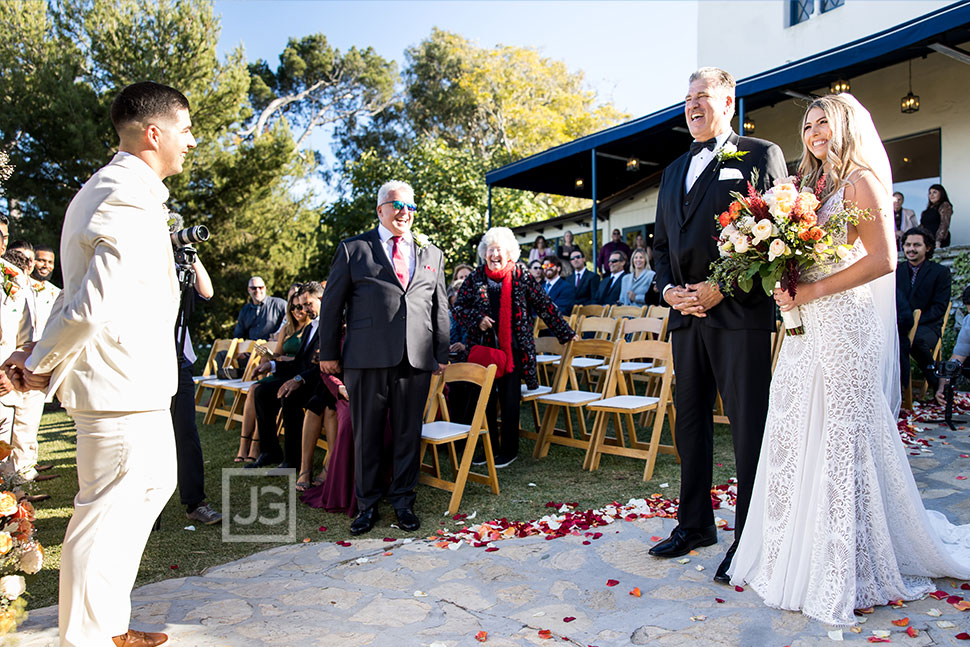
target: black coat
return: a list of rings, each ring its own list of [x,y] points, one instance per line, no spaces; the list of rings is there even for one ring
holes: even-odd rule
[[[727,141],[734,144],[740,151],[750,151],[743,159],[720,162],[715,157],[694,183],[689,193],[685,193],[685,180],[691,158],[690,153],[685,153],[664,170],[659,191],[654,244],[654,263],[657,274],[657,284],[661,293],[666,285],[681,286],[705,281],[710,273],[710,264],[719,257],[717,242],[719,230],[716,224],[716,216],[727,209],[731,201],[730,191],[745,193],[754,168],[758,170],[759,190],[763,191],[772,186],[775,180],[788,175],[782,150],[776,145],[768,141],[731,134]],[[675,310],[670,313],[669,330],[700,324],[726,329],[774,330],[774,303],[756,284],[749,294],[735,288],[734,296],[728,297],[709,311],[706,318],[685,317]]]
[[[583,275],[575,291],[576,304],[583,305],[595,304],[601,277],[594,271],[586,270]],[[568,277],[575,287],[575,275]]]
[[[595,303],[602,305],[614,305],[619,303],[623,276],[628,272],[623,272],[614,282],[612,276],[608,275],[602,278],[596,294]]]
[[[949,269],[938,263],[926,260],[917,274],[915,284],[911,280],[911,275],[908,262],[904,261],[898,265],[896,272],[897,291],[906,296],[911,310],[919,309],[921,313],[918,327],[932,330],[938,338],[941,334],[942,320],[951,296],[951,275]]]

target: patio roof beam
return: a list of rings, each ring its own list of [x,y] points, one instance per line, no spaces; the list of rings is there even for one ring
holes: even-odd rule
[[[929,48],[937,52],[960,62],[970,65],[970,53],[958,47],[945,45],[941,43],[934,43],[928,45]]]

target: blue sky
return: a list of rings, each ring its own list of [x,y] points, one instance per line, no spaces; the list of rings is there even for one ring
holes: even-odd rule
[[[382,56],[396,60],[402,68],[404,49],[426,38],[434,26],[461,34],[486,48],[498,44],[535,47],[545,56],[564,61],[571,71],[584,71],[588,86],[605,99],[611,99],[618,108],[637,117],[679,101],[696,61],[697,4],[694,0],[652,1],[504,1],[444,0],[419,2],[375,0],[339,1],[323,0],[305,1],[222,0],[215,3],[216,13],[221,16],[220,54],[243,43],[249,61],[262,57],[274,67],[288,38],[321,32],[339,49],[372,46]]]

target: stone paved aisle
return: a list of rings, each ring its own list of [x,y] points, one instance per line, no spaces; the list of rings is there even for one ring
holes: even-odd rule
[[[456,550],[443,549],[428,541],[384,542],[376,528],[377,536],[342,546],[330,542],[281,546],[211,570],[201,576],[169,580],[142,587],[134,592],[133,628],[168,631],[173,646],[353,647],[359,645],[433,646],[477,645],[476,633],[487,631],[486,645],[686,645],[802,646],[834,643],[829,628],[795,613],[767,609],[754,592],[715,584],[711,578],[733,533],[721,532],[719,545],[699,550],[687,563],[654,559],[646,553],[655,536],[666,536],[675,522],[656,518],[600,526],[601,537],[569,536],[549,541],[541,536],[495,542],[492,553],[464,544]],[[935,430],[921,436],[931,444],[908,449],[927,506],[947,512],[953,522],[970,523],[970,478],[970,447],[970,432]],[[899,608],[881,607],[867,617],[859,634],[844,630],[843,641],[866,645],[874,631],[889,631],[891,642],[909,645],[970,645],[956,636],[970,629],[970,613],[931,597]],[[29,620],[8,643],[20,647],[56,646],[56,606],[32,611]],[[970,599],[960,582],[939,579],[937,588]],[[920,633],[913,639],[891,621],[906,617]],[[541,637],[540,630],[549,630],[551,638]],[[630,594],[639,587],[642,597]]]

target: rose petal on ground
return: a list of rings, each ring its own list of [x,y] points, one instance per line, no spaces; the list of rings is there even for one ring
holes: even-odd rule
[[[651,541],[656,542],[658,542],[662,540],[664,538],[657,536],[651,536]]]
[[[906,633],[909,637],[914,638],[918,636],[919,634],[919,630],[912,626],[910,626],[906,629]]]
[[[589,540],[585,540],[581,543],[584,545],[591,545],[591,542]]]
[[[302,543],[309,543],[311,541],[309,537],[307,537],[302,540]]]
[[[551,630],[545,629],[538,631],[538,636],[543,639],[549,639],[553,636]]]
[[[492,547],[487,547],[485,550],[485,552],[494,552],[499,550],[499,548],[494,546],[490,546]]]
[[[946,602],[952,605],[957,603],[963,600],[964,599],[960,596],[952,595],[947,597]]]
[[[862,627],[860,626],[852,626],[854,627],[850,627],[850,632],[858,634],[862,632]]]
[[[961,611],[965,611],[970,610],[970,601],[964,600],[952,605],[957,609]]]
[[[487,638],[487,632],[485,631],[479,631],[475,636],[475,640],[479,642],[486,642]]]
[[[886,630],[872,630],[873,637],[888,638],[890,635],[890,631]]]
[[[843,634],[842,630],[832,630],[827,632],[830,640],[837,641],[843,641]]]
[[[180,567],[176,564],[170,565],[170,570],[176,570]]]
[[[321,526],[318,528],[318,532],[325,532],[327,531],[327,527],[325,526]]]
[[[724,599],[719,598],[715,598],[715,602],[721,604],[719,603],[724,603]]]
[[[944,621],[937,621],[938,628],[943,629],[951,629],[957,627],[954,623],[950,621],[942,620]]]
[[[631,595],[637,597],[641,597],[642,593],[639,587],[636,587],[628,593]]]
[[[862,614],[869,615],[874,613],[874,607],[869,607],[865,608],[855,609],[854,612],[856,614]]]
[[[969,477],[962,475],[956,477],[956,480],[965,480]]]
[[[946,591],[938,590],[934,592],[929,594],[929,596],[934,598],[940,600],[947,598],[949,594]]]
[[[680,564],[686,564],[690,562],[690,559],[688,558],[682,558],[675,561]]]
[[[743,592],[744,590],[745,589],[741,586],[736,585],[735,588],[734,586],[736,592]]]
[[[569,623],[575,620],[577,618],[569,616],[563,618],[563,622],[568,623]]]
[[[890,600],[887,604],[893,607],[894,608],[901,608],[906,606],[903,601],[902,599],[897,599],[895,600]]]
[[[336,544],[343,547],[348,547],[352,544],[348,541],[337,541]]]
[[[700,571],[706,570],[704,569],[706,568],[702,565],[698,564],[699,565],[695,565],[695,570]]]
[[[891,638],[885,637],[871,636],[867,638],[868,642],[873,643],[887,643],[891,642]]]
[[[964,583],[959,587],[963,590],[970,590],[970,583]]]
[[[956,635],[955,638],[959,640],[970,640],[970,636],[967,632],[963,632]]]
[[[934,608],[930,608],[926,613],[928,615],[932,617],[939,617],[943,614],[942,613],[939,609]]]
[[[691,556],[697,556],[699,553],[695,550],[691,550],[688,554]]]
[[[690,620],[694,622],[700,622],[706,620],[706,616],[702,615],[695,615],[697,616],[692,616],[691,615]]]
[[[606,583],[606,587],[611,587],[615,586],[619,584],[619,581],[614,579],[608,579]]]
[[[427,593],[419,590],[415,590],[413,594],[414,597],[427,597],[428,595]]]
[[[906,627],[909,623],[909,617],[904,618],[890,621],[892,624],[899,627]]]
[[[384,537],[383,540],[385,542],[393,542],[397,541],[395,538],[391,537]]]

